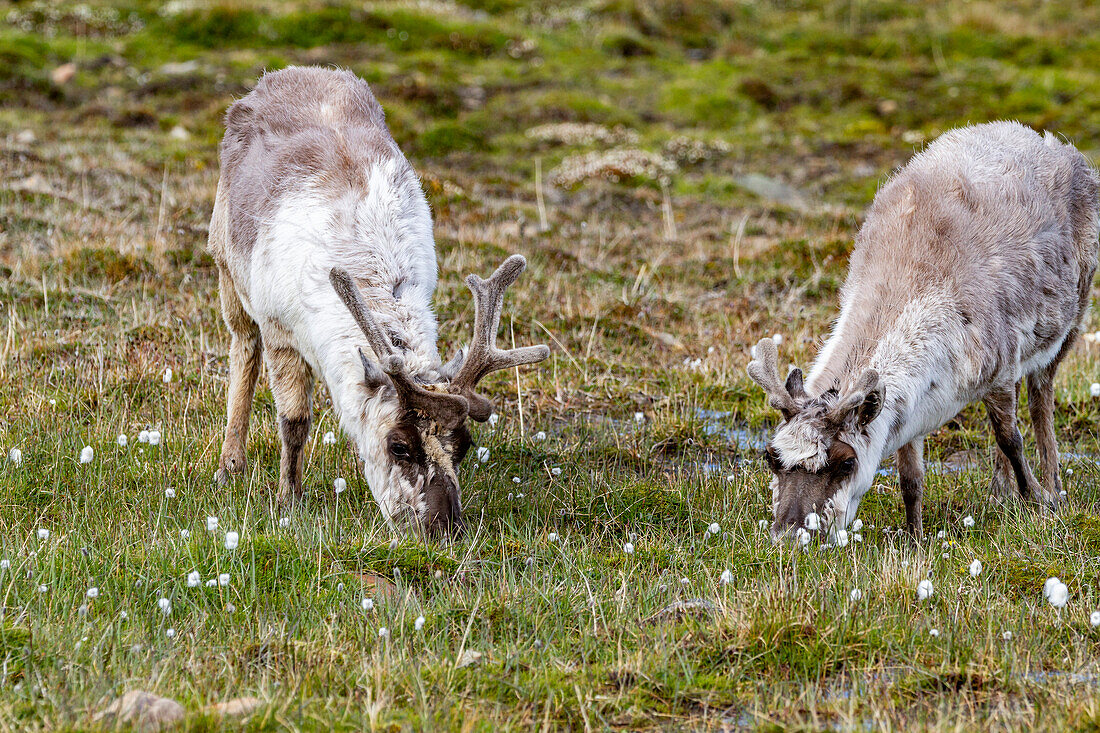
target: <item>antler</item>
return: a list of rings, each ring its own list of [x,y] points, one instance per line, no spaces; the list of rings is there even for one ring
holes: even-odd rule
[[[465,397],[469,405],[469,416],[483,423],[488,419],[492,411],[490,400],[475,392],[475,387],[482,378],[491,372],[539,362],[548,358],[550,351],[546,345],[523,347],[506,350],[496,349],[495,342],[505,290],[513,284],[526,267],[526,259],[519,254],[510,256],[486,281],[471,273],[465,280],[474,297],[475,312],[473,337],[459,368],[451,383],[451,388]]]
[[[469,412],[469,404],[464,396],[430,391],[414,381],[408,371],[403,356],[396,352],[388,336],[371,314],[351,276],[342,268],[331,268],[330,280],[335,290],[362,330],[382,369],[397,393],[403,407],[424,412],[443,427],[452,428],[461,423]],[[360,356],[369,379],[373,366],[360,350]]]
[[[770,338],[763,338],[758,342],[753,351],[754,358],[747,367],[747,371],[751,379],[763,388],[769,399],[769,404],[774,408],[779,410],[788,418],[799,410],[798,403],[780,377],[777,364],[778,350],[774,341]],[[801,386],[801,377],[799,373],[798,385]]]

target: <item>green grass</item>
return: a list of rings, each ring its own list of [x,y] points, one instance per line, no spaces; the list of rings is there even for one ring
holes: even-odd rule
[[[924,544],[896,533],[904,518],[895,476],[882,475],[861,506],[862,540],[835,551],[774,547],[757,524],[769,514],[768,474],[753,445],[776,419],[744,372],[751,343],[779,331],[784,358],[806,367],[829,330],[859,216],[884,178],[927,140],[955,125],[1006,117],[1062,133],[1093,157],[1100,148],[1099,9],[1075,0],[748,3],[604,0],[576,5],[514,0],[443,3],[159,3],[131,0],[115,4],[19,2],[0,11],[0,448],[22,450],[23,464],[0,463],[0,625],[0,730],[87,730],[108,701],[125,690],[145,688],[182,702],[189,731],[234,727],[206,712],[205,705],[249,694],[264,701],[247,730],[476,729],[1100,729],[1100,633],[1088,621],[1100,604],[1100,454],[1097,345],[1081,343],[1063,364],[1057,387],[1057,422],[1070,503],[1059,517],[988,502],[989,468],[927,474]],[[344,443],[323,445],[323,432],[339,430],[320,386],[306,469],[307,502],[291,514],[273,505],[279,449],[271,392],[258,391],[246,475],[224,490],[214,486],[228,368],[213,265],[204,251],[224,108],[263,72],[294,62],[347,66],[371,83],[432,202],[441,274],[436,300],[444,353],[469,337],[471,310],[463,275],[488,272],[513,250],[532,263],[508,300],[504,325],[518,342],[551,342],[555,354],[539,368],[488,380],[502,422],[473,428],[490,461],[461,468],[469,537],[450,546],[391,539]],[[546,182],[571,156],[632,147],[676,163],[665,185],[646,175],[587,179],[563,189],[544,183],[545,229],[536,202],[536,161]],[[929,463],[992,446],[982,410],[973,406],[928,438]],[[541,124],[596,123],[604,132],[552,143],[527,133]],[[1054,573],[1070,586],[1071,603],[1059,612],[1042,599],[1042,582]],[[711,604],[695,614],[662,614],[667,605],[692,598]],[[914,588],[929,573],[937,590],[920,603]],[[138,443],[140,429],[161,430],[161,446]],[[62,84],[50,72],[71,60],[77,73]],[[242,537],[235,551],[223,547],[227,529]],[[96,452],[92,464],[77,461],[85,444]],[[331,486],[339,475],[350,488],[337,498]]]

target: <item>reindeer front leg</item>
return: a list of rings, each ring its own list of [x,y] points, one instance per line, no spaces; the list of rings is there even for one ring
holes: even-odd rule
[[[227,424],[216,477],[219,485],[225,485],[233,474],[242,473],[246,467],[246,453],[247,437],[255,387],[259,373],[261,349],[261,334],[258,326],[243,308],[232,279],[224,268],[219,268],[219,292],[223,316],[231,335],[229,358],[230,377],[227,404]]]
[[[905,507],[907,529],[914,539],[920,540],[922,536],[922,510],[924,469],[923,458],[923,436],[901,447],[896,454],[896,458],[902,495]]]
[[[282,504],[299,500],[303,492],[302,478],[305,445],[307,441],[312,414],[311,403],[313,381],[311,369],[297,351],[288,347],[269,348],[264,351],[278,415],[281,447],[279,486],[277,501]]]

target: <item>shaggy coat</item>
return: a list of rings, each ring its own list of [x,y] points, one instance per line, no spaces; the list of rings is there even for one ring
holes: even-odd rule
[[[823,512],[837,529],[852,521],[882,459],[897,451],[907,521],[912,532],[920,534],[923,437],[977,399],[985,402],[1000,451],[992,487],[1000,494],[1015,487],[1024,496],[1057,507],[1061,487],[1053,428],[1053,377],[1060,360],[1075,341],[1088,305],[1088,296],[1098,258],[1097,173],[1074,147],[1015,123],[998,122],[949,131],[915,157],[879,190],[857,237],[833,332],[821,351],[804,385],[799,372],[780,385],[758,356],[752,374],[784,413],[767,452],[776,475],[773,484],[775,532],[799,525],[810,512]],[[1036,482],[1022,453],[1022,440],[1016,424],[1017,390],[1024,376],[1042,464],[1042,483]]]
[[[448,382],[463,363],[461,359],[444,368],[437,350],[437,322],[430,303],[438,276],[430,211],[416,175],[385,126],[384,113],[366,83],[347,71],[293,67],[264,75],[252,92],[229,108],[220,153],[222,167],[210,230],[209,248],[219,268],[222,311],[232,336],[228,420],[218,479],[244,469],[248,421],[261,350],[267,365],[278,412],[283,447],[280,470],[280,498],[300,496],[303,451],[309,427],[314,374],[324,380],[344,432],[349,436],[369,486],[387,521],[449,526],[462,523],[456,468],[471,443],[463,422],[475,394],[450,394]]]

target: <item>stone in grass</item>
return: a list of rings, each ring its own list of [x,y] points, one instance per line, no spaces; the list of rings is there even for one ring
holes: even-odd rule
[[[123,695],[94,716],[94,720],[98,722],[102,721],[113,725],[128,724],[138,731],[159,731],[173,726],[183,720],[185,712],[183,706],[174,700],[141,690],[132,690]]]
[[[141,690],[135,690],[126,693],[94,716],[94,720],[114,726],[121,724],[128,724],[138,731],[158,731],[167,729],[182,721],[185,716],[185,710],[181,704],[174,700]],[[250,715],[264,705],[263,701],[254,697],[239,697],[204,707],[202,712],[207,715],[222,718],[242,718]]]
[[[213,716],[222,717],[238,718],[247,716],[253,713],[263,705],[263,701],[258,698],[252,697],[240,697],[223,702],[209,705],[203,711]]]
[[[661,609],[646,619],[646,623],[653,623],[670,620],[677,621],[687,618],[704,618],[714,616],[720,612],[718,606],[712,602],[701,598],[693,598],[674,602]]]
[[[466,649],[458,659],[455,665],[455,669],[460,669],[478,664],[483,656],[481,652],[474,650]]]

